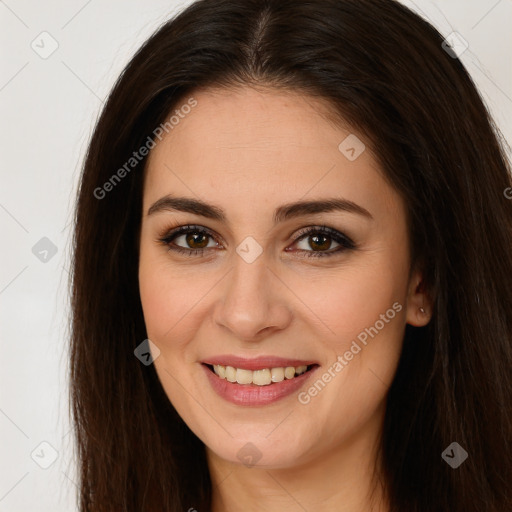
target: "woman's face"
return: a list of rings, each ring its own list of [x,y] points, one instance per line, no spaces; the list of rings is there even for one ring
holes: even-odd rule
[[[141,298],[148,337],[158,349],[154,363],[163,388],[178,413],[215,456],[228,461],[285,468],[307,462],[360,439],[370,439],[380,431],[386,395],[397,366],[406,323],[423,326],[429,318],[418,311],[425,298],[416,290],[421,276],[413,272],[411,279],[405,208],[401,198],[385,180],[364,139],[366,135],[336,128],[318,113],[327,105],[300,94],[248,89],[203,91],[193,95],[195,106],[182,108],[168,132],[150,152],[144,186],[139,276]],[[188,232],[173,234],[172,229],[193,224]]]

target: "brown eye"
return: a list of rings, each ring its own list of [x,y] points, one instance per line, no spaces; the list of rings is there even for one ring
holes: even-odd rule
[[[357,248],[352,240],[342,233],[326,226],[322,226],[307,229],[302,231],[299,236],[295,241],[295,244],[302,242],[303,240],[307,240],[307,245],[311,250],[303,248],[299,250],[307,257],[315,257],[330,256],[344,252],[351,249]],[[329,250],[333,241],[340,246],[333,250]]]
[[[205,248],[208,244],[208,237],[210,236],[204,233],[198,233],[194,232],[190,234],[182,235],[185,239],[186,243],[191,247],[186,248],[195,248],[200,249]],[[179,238],[181,237],[176,237]]]
[[[299,235],[294,241],[294,245],[307,239],[307,246],[296,251],[304,257],[312,257],[333,256],[356,248],[356,246],[349,237],[334,229],[324,226],[316,226],[302,230]],[[169,250],[189,256],[199,256],[203,254],[205,250],[214,248],[220,245],[209,231],[199,226],[187,225],[172,230],[167,234],[159,239],[160,242],[169,247]],[[332,250],[331,246],[333,242],[339,245]],[[209,241],[213,241],[213,246],[208,247]]]
[[[308,244],[311,249],[321,251],[330,249],[332,241],[332,237],[322,234],[318,235],[309,235],[304,238],[304,240],[308,240]]]
[[[185,254],[190,256],[199,255],[203,253],[205,249],[212,248],[214,246],[208,247],[208,242],[214,238],[209,231],[197,226],[182,226],[171,231],[158,240],[163,244],[168,246],[169,250]],[[218,245],[215,241],[214,245]]]

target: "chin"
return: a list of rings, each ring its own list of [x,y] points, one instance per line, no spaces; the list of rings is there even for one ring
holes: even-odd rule
[[[281,439],[267,439],[265,434],[261,433],[253,436],[247,435],[235,439],[231,439],[226,443],[206,443],[208,450],[212,452],[217,457],[234,464],[241,465],[252,468],[279,469],[289,468],[298,465],[304,457],[304,447],[306,443],[302,442],[300,447],[295,443],[286,443]]]

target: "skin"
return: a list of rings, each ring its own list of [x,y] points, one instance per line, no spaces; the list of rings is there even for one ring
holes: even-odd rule
[[[405,206],[399,194],[388,184],[363,134],[355,133],[367,148],[352,162],[337,147],[353,130],[336,126],[323,116],[328,104],[298,93],[245,87],[231,90],[202,90],[193,95],[198,104],[150,152],[144,184],[139,273],[140,293],[148,336],[161,352],[153,363],[167,396],[192,431],[205,443],[213,483],[213,512],[250,511],[389,511],[381,486],[377,486],[371,502],[372,467],[380,467],[376,451],[385,411],[387,393],[397,366],[406,323],[421,327],[430,321],[431,306],[419,288],[421,271],[411,271]],[[236,406],[217,395],[210,385],[199,362],[211,356],[228,353],[244,357],[270,355],[319,361],[317,376],[321,378],[364,329],[374,325],[397,302],[403,307],[307,405],[298,402],[298,392],[265,407]],[[368,210],[373,220],[352,212],[336,211],[303,216],[273,225],[273,209],[290,202],[333,197],[347,198]],[[204,254],[190,257],[172,251],[157,239],[171,228],[192,223],[207,228],[213,235]],[[152,203],[169,193],[210,202],[226,211],[227,224],[186,212],[164,211],[146,215]],[[333,251],[339,244],[330,237],[322,250],[308,236],[296,242],[299,229],[324,224],[350,237],[358,247],[326,257],[299,257],[307,252]],[[248,235],[256,239],[264,252],[250,265],[235,250]],[[245,466],[236,454],[248,442],[256,446],[262,458],[252,467]],[[206,242],[179,236],[171,243],[190,249],[202,247]],[[307,390],[316,379],[309,379],[300,391]]]

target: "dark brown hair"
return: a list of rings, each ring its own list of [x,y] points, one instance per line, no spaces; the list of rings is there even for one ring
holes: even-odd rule
[[[134,355],[134,349],[147,338],[138,290],[138,252],[145,159],[99,199],[97,191],[120,169],[181,101],[203,87],[263,86],[297,91],[328,100],[333,117],[346,122],[365,137],[390,182],[406,201],[413,262],[424,270],[424,286],[434,301],[433,320],[423,329],[407,325],[401,358],[389,392],[382,442],[383,477],[393,512],[503,512],[512,510],[512,258],[512,203],[503,192],[511,186],[510,168],[500,141],[500,135],[463,64],[442,48],[443,37],[428,23],[394,0],[200,0],[163,25],[138,51],[115,84],[95,128],[86,156],[77,199],[73,245],[70,392],[79,467],[80,511],[184,511],[194,507],[200,512],[210,509],[211,485],[203,445],[182,421],[165,394],[152,365],[144,366]],[[450,443],[458,442],[470,455],[461,466],[453,470],[440,456]]]

